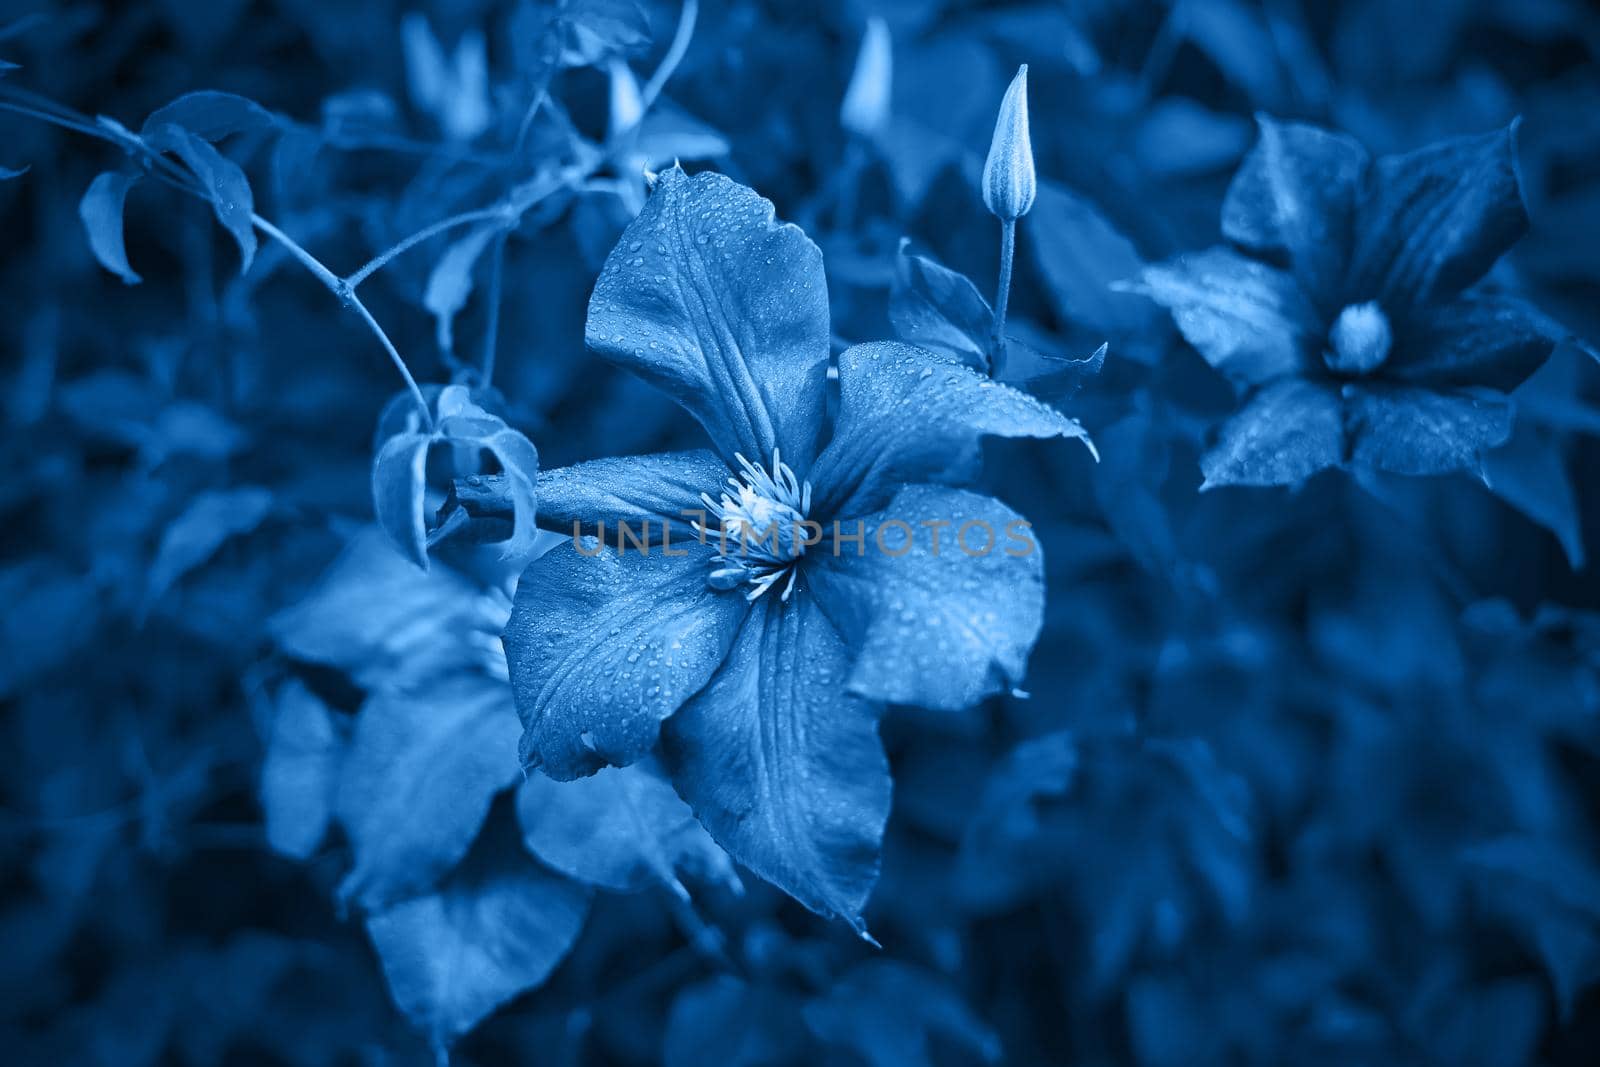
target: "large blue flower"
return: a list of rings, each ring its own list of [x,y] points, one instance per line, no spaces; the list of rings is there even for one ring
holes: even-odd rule
[[[994,499],[949,487],[974,472],[980,436],[1082,436],[1077,423],[949,358],[897,343],[861,344],[838,357],[839,407],[825,446],[831,320],[820,251],[796,226],[776,224],[772,204],[719,174],[688,175],[668,170],[604,266],[589,308],[589,346],[666,390],[702,423],[712,447],[684,453],[601,460],[540,474],[540,523],[581,536],[535,561],[523,574],[505,639],[528,763],[561,780],[636,761],[660,745],[674,785],[714,837],[739,860],[816,911],[856,924],[873,883],[891,789],[876,722],[887,701],[956,709],[1016,683],[1042,622],[1042,558],[1020,517]]]
[[[1424,476],[1476,465],[1480,453],[1506,442],[1512,426],[1509,393],[1547,358],[1556,338],[1549,322],[1522,300],[1479,283],[1495,262],[1526,230],[1527,220],[1515,172],[1514,126],[1488,134],[1448,140],[1405,154],[1371,159],[1361,145],[1344,135],[1262,117],[1260,139],[1234,178],[1223,205],[1222,231],[1233,247],[1216,247],[1146,270],[1144,290],[1170,310],[1185,337],[1213,366],[1248,388],[1248,398],[1201,461],[1207,485],[1295,483],[1324,468],[1347,465]]]

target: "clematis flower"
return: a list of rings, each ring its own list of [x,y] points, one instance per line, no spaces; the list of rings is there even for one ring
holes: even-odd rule
[[[1506,394],[1548,358],[1558,332],[1533,306],[1480,280],[1528,227],[1515,168],[1515,125],[1487,134],[1443,141],[1409,153],[1371,159],[1360,144],[1338,133],[1262,117],[1260,139],[1231,182],[1222,210],[1222,232],[1231,243],[1147,269],[1141,288],[1170,311],[1182,333],[1209,363],[1244,387],[1248,398],[1201,461],[1206,485],[1294,483],[1330,466],[1426,475],[1476,467],[1481,453],[1505,442],[1512,429],[1513,407]]]
[[[980,436],[1082,437],[1079,425],[1023,393],[994,383],[956,359],[897,343],[860,344],[838,356],[839,410],[825,438],[831,324],[820,250],[796,227],[775,223],[772,204],[719,174],[667,172],[606,263],[590,303],[588,345],[671,394],[702,424],[710,447],[688,452],[591,461],[539,475],[539,522],[576,538],[538,559],[523,573],[505,638],[526,763],[560,780],[641,759],[659,747],[674,786],[714,838],[745,865],[822,915],[842,917],[864,933],[860,913],[875,880],[891,785],[876,723],[888,701],[954,710],[1018,683],[1043,619],[1042,557],[1020,516],[996,500],[951,486],[974,474]]]

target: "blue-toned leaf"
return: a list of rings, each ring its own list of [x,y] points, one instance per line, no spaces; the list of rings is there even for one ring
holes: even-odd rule
[[[146,136],[169,124],[180,127],[209,142],[215,142],[235,133],[264,131],[278,125],[276,117],[254,101],[232,93],[206,90],[186,94],[150,114],[141,130]]]
[[[79,204],[79,215],[85,227],[91,249],[102,266],[121,277],[127,285],[137,284],[143,279],[129,266],[123,236],[123,211],[127,192],[139,179],[139,175],[116,172],[103,172],[94,179]]]
[[[1072,396],[1085,382],[1099,374],[1103,368],[1110,343],[1103,343],[1088,356],[1074,359],[1041,350],[1008,334],[1003,363],[995,374],[996,379],[1008,383],[1027,384],[1031,394],[1057,402],[1062,398]]]
[[[971,280],[928,257],[912,251],[909,239],[902,239],[898,252],[888,314],[896,335],[907,343],[945,354],[978,371],[989,370],[988,344],[992,325],[992,310]]]
[[[1559,541],[1573,570],[1582,569],[1586,557],[1580,524],[1577,498],[1561,444],[1546,431],[1519,420],[1512,435],[1505,445],[1483,454],[1483,469],[1491,490],[1530,519],[1549,530]]]
[[[14,169],[0,165],[0,181],[9,180],[17,178],[28,172],[32,166],[26,165],[19,169]]]
[[[1227,77],[1247,93],[1253,104],[1270,106],[1283,96],[1286,89],[1279,60],[1279,48],[1267,21],[1268,15],[1242,0],[1212,0],[1185,12],[1181,19],[1182,30],[1217,66]]]
[[[454,569],[440,565],[423,574],[398,554],[382,531],[370,526],[358,534],[309,595],[272,619],[268,627],[286,654],[294,658],[343,670],[364,686],[409,688],[433,676],[470,669],[492,671],[505,661],[492,639],[504,628],[509,608],[507,598],[497,590],[484,590]]]
[[[825,994],[810,1001],[803,1011],[808,1026],[822,1041],[854,1051],[868,1067],[930,1067],[947,1059],[933,1054],[936,1048],[956,1049],[979,1062],[996,1063],[1003,1052],[998,1035],[977,1016],[947,980],[937,974],[891,959],[874,959],[858,964],[839,978]]]
[[[519,778],[516,745],[519,728],[509,689],[505,682],[482,675],[456,674],[407,691],[385,690],[375,693],[362,708],[341,771],[334,812],[351,843],[355,863],[338,890],[342,899],[354,899],[373,910],[432,886],[464,856],[483,823],[494,795]]]
[[[1027,394],[995,382],[950,357],[893,341],[856,346],[839,355],[840,405],[832,439],[809,476],[815,491],[814,514],[854,518],[881,508],[903,484],[926,481],[961,481],[970,479],[979,459],[979,441],[985,436],[1081,439],[1093,451],[1084,427]]]
[[[474,228],[449,246],[430,272],[423,297],[423,306],[435,317],[437,342],[441,351],[453,354],[453,325],[455,317],[465,305],[473,289],[473,269],[490,242],[503,228],[496,223]]]
[[[1505,443],[1512,429],[1512,405],[1504,395],[1488,390],[1461,389],[1444,392],[1405,387],[1364,385],[1347,388],[1346,415],[1352,463],[1400,474],[1425,475],[1444,473],[1464,468],[1478,469],[1480,453]]]
[[[572,946],[583,926],[589,903],[588,893],[575,883],[540,866],[505,835],[493,835],[478,844],[465,863],[434,892],[406,901],[367,919],[367,929],[380,958],[391,996],[410,1021],[429,1036],[442,1060],[444,1048],[510,999],[543,983]]]
[[[1298,483],[1323,469],[1341,464],[1345,457],[1345,432],[1342,402],[1334,386],[1298,379],[1286,379],[1261,388],[1224,424],[1217,441],[1200,459],[1205,488],[1228,485],[1277,485]]]
[[[507,492],[513,511],[513,533],[501,544],[501,560],[520,564],[531,558],[535,550],[537,498],[538,455],[535,446],[522,434],[478,405],[464,386],[451,385],[441,390],[437,402],[438,436],[458,446],[463,445],[488,451],[499,465],[506,480]]]
[[[1566,332],[1532,305],[1514,295],[1486,292],[1469,294],[1440,307],[1422,309],[1408,317],[1383,372],[1386,377],[1431,386],[1482,386],[1509,393],[1543,364]]]
[[[702,450],[598,459],[538,474],[539,522],[550,529],[572,534],[575,528],[586,534],[597,535],[599,523],[605,523],[609,541],[615,545],[619,523],[626,523],[632,534],[662,542],[670,522],[673,543],[697,538],[690,525],[706,509],[700,497],[703,492],[716,498],[731,474],[726,464],[713,452]]]
[[[201,137],[180,126],[167,123],[152,128],[144,134],[147,142],[158,151],[171,152],[179,156],[194,174],[212,206],[218,220],[238,244],[241,256],[241,274],[246,273],[252,263],[257,247],[253,218],[254,204],[250,184],[242,169]]]
[[[849,690],[869,700],[959,711],[990,694],[1013,688],[1023,680],[1028,656],[1042,626],[1044,609],[1043,554],[1029,523],[996,500],[966,491],[914,484],[899,491],[884,510],[865,519],[867,540],[863,554],[838,542],[824,542],[835,550],[808,564],[804,574],[820,604],[856,654],[848,676]]]
[[[425,433],[404,433],[389,439],[375,457],[371,477],[374,511],[377,523],[403,557],[424,570],[428,569],[427,536],[425,517],[426,461],[433,439]]]
[[[265,820],[268,844],[278,853],[304,860],[321,845],[332,819],[334,801],[346,740],[343,724],[316,695],[298,681],[290,681],[278,695],[261,775],[261,804]]]
[[[663,753],[674,785],[713,838],[740,862],[822,916],[842,918],[864,934],[861,913],[878,875],[879,851],[890,802],[888,766],[877,733],[878,707],[849,694],[843,686],[851,662],[845,644],[809,596],[798,594],[786,602],[769,595],[755,602],[721,668],[667,723],[662,732]]]
[[[1108,220],[1096,205],[1059,185],[1041,179],[1035,204],[1018,241],[1023,250],[1034,257],[1060,318],[1100,338],[1112,339],[1118,351],[1150,364],[1160,357],[1165,338],[1160,312],[1146,296],[1117,286],[1139,276],[1147,265],[1131,241]]]
[[[713,842],[669,784],[643,764],[606,768],[589,777],[559,783],[541,774],[530,774],[517,793],[517,809],[525,846],[545,864],[585,884],[620,892],[638,891],[653,885],[666,885],[686,900],[689,894],[678,878],[681,870],[697,880],[719,882],[737,889],[741,887],[727,854]]]
[[[1532,836],[1505,836],[1469,848],[1465,858],[1475,876],[1483,882],[1491,906],[1512,924],[1513,931],[1541,956],[1555,986],[1563,1016],[1569,1014],[1581,994],[1600,977],[1600,869],[1591,858],[1558,841]]]
[[[650,42],[649,22],[642,8],[633,0],[574,0],[563,7],[561,22],[564,32],[561,44],[560,65],[570,67],[598,65],[613,57],[629,55],[643,50]]]
[[[1261,136],[1234,176],[1222,208],[1222,231],[1228,239],[1257,252],[1285,254],[1303,287],[1325,314],[1334,314],[1345,295],[1340,291],[1353,245],[1356,208],[1370,159],[1363,147],[1352,138],[1300,123],[1282,122],[1262,114],[1257,119]]]
[[[721,663],[747,610],[742,594],[717,592],[706,584],[714,548],[693,543],[673,548],[670,558],[662,546],[647,554],[624,539],[620,552],[614,531],[604,546],[590,538],[560,546],[532,562],[522,576],[504,639],[517,708],[525,729],[520,749],[524,762],[561,781],[593,773],[606,764],[626,765],[643,757],[655,746],[661,723],[707,682]]]
[[[682,990],[673,1001],[664,1039],[663,1058],[664,1067],[704,1067],[707,1063],[725,1067],[793,1067],[810,1062],[811,1049],[798,998],[773,984],[752,985],[730,975],[722,975]]]
[[[228,539],[254,531],[274,507],[274,494],[262,487],[247,486],[198,494],[167,528],[148,573],[144,601],[146,608],[155,603],[183,576],[208,561]]]
[[[1181,333],[1211,365],[1234,380],[1255,385],[1298,372],[1306,366],[1322,333],[1316,313],[1292,275],[1223,248],[1215,248],[1145,269],[1140,286],[1156,302],[1169,309]]]
[[[594,350],[632,370],[674,397],[707,428],[714,449],[727,461],[736,453],[763,462],[777,448],[796,471],[810,467],[823,417],[830,334],[827,288],[819,249],[795,226],[775,223],[772,204],[722,175],[707,173],[690,178],[676,167],[662,173],[640,216],[631,223],[608,258],[590,303],[585,339]]]
[[[1448,139],[1405,154],[1378,158],[1373,168],[1371,188],[1360,209],[1350,285],[1355,299],[1380,298],[1387,306],[1410,307],[1449,297],[1477,281],[1527,231],[1528,223],[1516,170],[1514,141],[1517,122],[1506,128],[1482,135]]]

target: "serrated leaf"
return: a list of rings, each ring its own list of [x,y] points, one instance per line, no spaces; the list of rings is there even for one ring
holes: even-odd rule
[[[142,279],[129,265],[124,244],[123,227],[124,202],[128,191],[139,179],[138,175],[105,171],[94,179],[79,204],[79,215],[85,227],[91,249],[102,266],[121,277],[127,285],[138,284]]]

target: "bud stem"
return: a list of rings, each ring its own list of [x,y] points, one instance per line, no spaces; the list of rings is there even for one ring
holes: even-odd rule
[[[1005,326],[1012,278],[1015,247],[1016,220],[1001,220],[1001,255],[993,321],[991,364],[991,374],[998,374],[1005,358]]]

